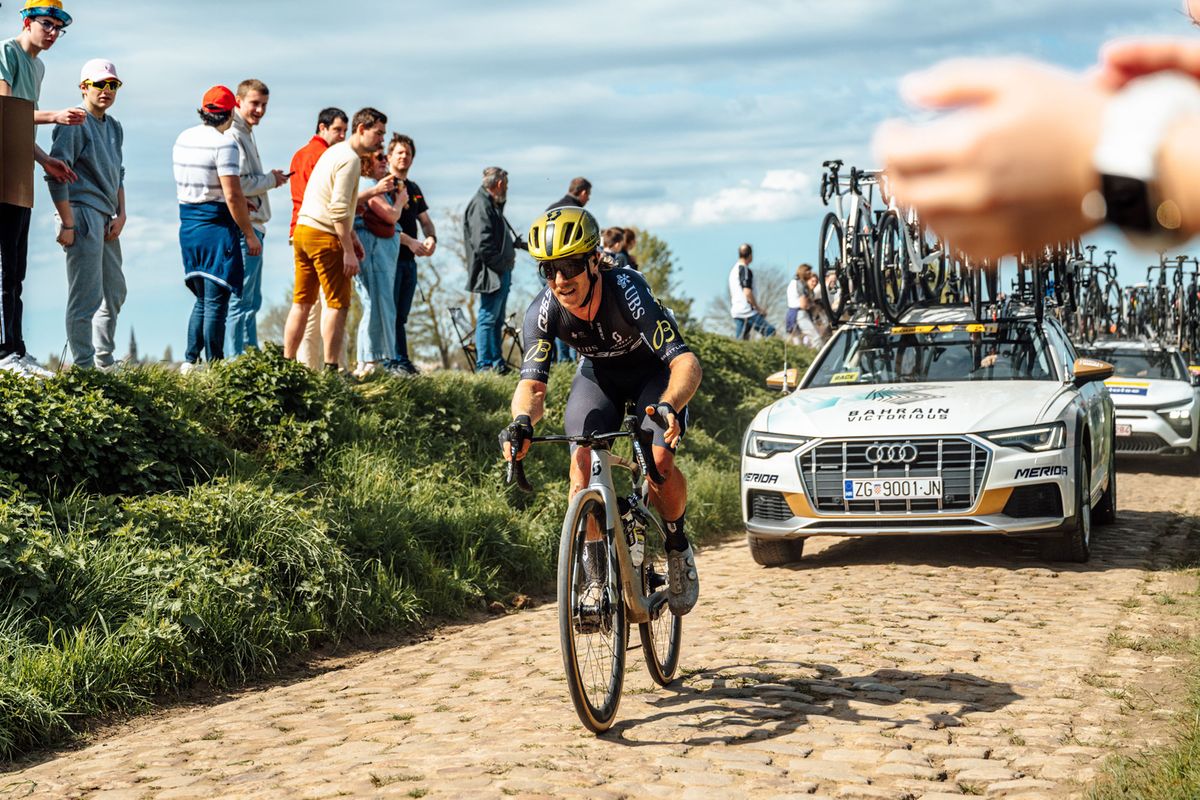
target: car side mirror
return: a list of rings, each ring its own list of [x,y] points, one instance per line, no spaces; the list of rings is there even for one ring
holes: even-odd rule
[[[1114,371],[1113,365],[1107,362],[1089,358],[1076,358],[1073,367],[1074,376],[1073,381],[1076,386],[1082,386],[1088,383],[1105,380],[1113,375]]]
[[[1190,382],[1193,387],[1200,387],[1200,372],[1192,372],[1190,375]]]

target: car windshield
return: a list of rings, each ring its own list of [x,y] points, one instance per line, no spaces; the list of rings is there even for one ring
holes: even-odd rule
[[[889,328],[849,327],[842,329],[814,371],[809,388],[848,384],[876,384],[906,382],[931,382],[1026,380],[1057,380],[1046,337],[1033,322],[979,324],[903,325]]]
[[[1151,351],[1135,349],[1099,349],[1088,352],[1088,356],[1111,363],[1114,367],[1114,376],[1125,378],[1140,378],[1178,380],[1189,380],[1181,371],[1176,354],[1165,351]]]

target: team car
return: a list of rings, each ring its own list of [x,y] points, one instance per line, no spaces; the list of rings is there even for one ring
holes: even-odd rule
[[[1114,406],[1102,382],[1112,374],[1111,364],[1077,357],[1060,322],[1050,317],[1039,323],[1031,314],[981,323],[964,307],[941,306],[911,310],[895,326],[860,317],[843,325],[819,353],[795,391],[758,412],[745,435],[741,463],[743,514],[752,556],[761,565],[776,565],[800,559],[806,537],[905,534],[1000,534],[1038,537],[1046,559],[1084,562],[1089,556],[1093,515],[1101,524],[1115,521]]]
[[[1149,342],[1112,340],[1098,343],[1087,348],[1087,355],[1114,364],[1114,376],[1104,381],[1115,407],[1115,447],[1117,455],[1136,454],[1200,457],[1200,375],[1191,373],[1183,356],[1177,349]]]

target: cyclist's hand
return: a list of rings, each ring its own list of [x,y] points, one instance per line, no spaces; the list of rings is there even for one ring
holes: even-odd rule
[[[524,458],[528,451],[533,433],[531,418],[527,415],[520,415],[500,432],[499,439],[502,452],[506,461],[513,461],[513,448],[516,448],[516,461]]]
[[[646,407],[646,414],[667,427],[663,438],[671,448],[676,446],[682,435],[677,412],[671,404],[661,400],[658,404]]]

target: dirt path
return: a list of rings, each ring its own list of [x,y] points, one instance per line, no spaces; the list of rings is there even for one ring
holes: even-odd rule
[[[1121,473],[1121,522],[1099,531],[1092,562],[1079,568],[1047,569],[1029,543],[991,539],[815,540],[799,568],[766,570],[754,566],[742,542],[702,552],[703,603],[685,622],[684,678],[666,690],[654,687],[633,651],[619,725],[602,739],[583,733],[565,694],[553,605],[443,632],[429,641],[381,653],[349,668],[131,725],[94,744],[0,778],[0,797],[106,798],[251,798],[404,797],[925,798],[932,800],[969,794],[1025,799],[1076,795],[1111,750],[1152,744],[1168,735],[1165,687],[1177,684],[1169,639],[1184,623],[1174,598],[1195,587],[1165,568],[1199,527],[1200,480],[1183,474]]]

